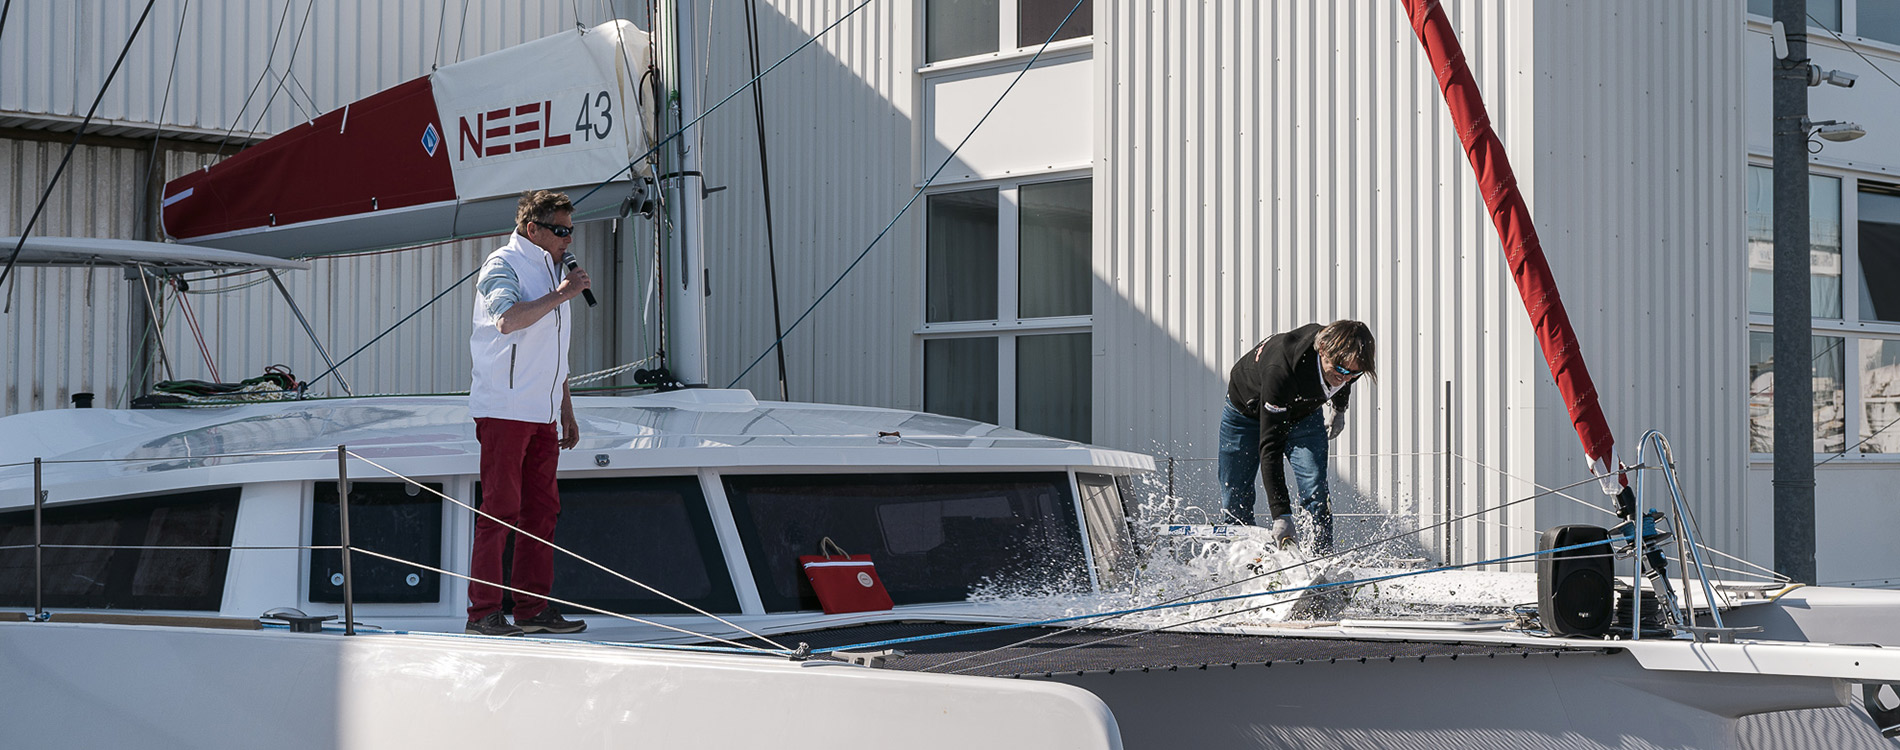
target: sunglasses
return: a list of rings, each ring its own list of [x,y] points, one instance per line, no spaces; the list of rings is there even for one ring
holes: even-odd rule
[[[1331,369],[1336,373],[1342,376],[1346,376],[1351,377],[1359,374],[1363,371],[1356,370],[1352,370],[1338,364],[1334,364]]]
[[[569,237],[573,231],[573,227],[559,225],[538,221],[531,221],[531,223],[542,227],[558,237],[563,238]]]

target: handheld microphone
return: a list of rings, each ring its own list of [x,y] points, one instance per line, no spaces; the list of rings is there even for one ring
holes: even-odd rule
[[[579,264],[577,258],[570,252],[564,252],[562,259],[563,264],[570,272],[579,270]],[[583,288],[582,294],[588,306],[593,307],[597,305],[597,301],[590,288]]]

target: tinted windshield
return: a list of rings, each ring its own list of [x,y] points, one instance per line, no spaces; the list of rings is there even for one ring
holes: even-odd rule
[[[987,584],[1010,590],[1080,591],[1088,588],[1082,543],[1067,475],[1060,473],[1016,473],[1008,474],[924,474],[821,476],[728,476],[723,480],[766,609],[774,611],[819,609],[819,604],[799,565],[798,556],[819,554],[819,540],[829,536],[849,553],[870,555],[895,604],[961,601],[977,586]]]

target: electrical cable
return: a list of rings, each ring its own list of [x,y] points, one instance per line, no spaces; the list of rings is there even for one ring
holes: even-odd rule
[[[4,286],[20,256],[25,242],[40,217],[53,190],[71,160],[72,156],[97,112],[107,91],[130,51],[154,5],[157,0],[148,0],[146,7],[139,17],[127,41],[100,89],[60,163],[42,195],[30,219],[22,231],[4,270],[0,270],[0,286]],[[4,305],[0,305],[0,312],[9,312],[12,299],[12,287],[7,287]]]

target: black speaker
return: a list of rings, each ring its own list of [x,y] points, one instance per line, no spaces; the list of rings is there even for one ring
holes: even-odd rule
[[[1539,617],[1547,633],[1562,636],[1600,637],[1611,625],[1615,598],[1612,585],[1613,571],[1610,545],[1598,545],[1540,555],[1537,559]],[[1539,543],[1540,552],[1607,540],[1609,536],[1605,528],[1588,525],[1567,525],[1554,527],[1546,531]]]

